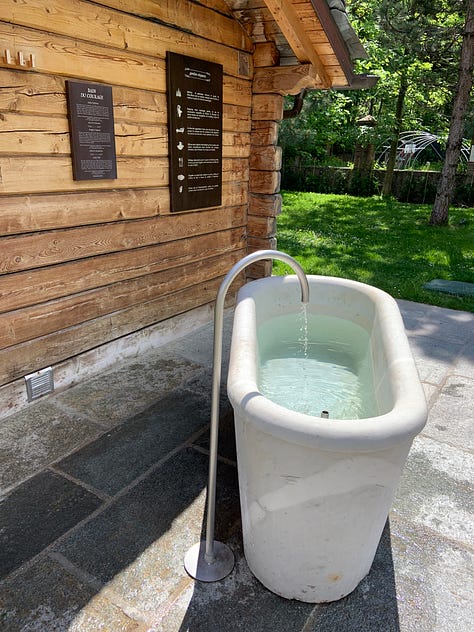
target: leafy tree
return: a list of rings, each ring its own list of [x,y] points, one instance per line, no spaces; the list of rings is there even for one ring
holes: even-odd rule
[[[336,142],[343,151],[352,148],[354,132],[348,134],[346,130],[351,130],[353,126],[351,120],[353,115],[350,100],[345,92],[310,91],[305,97],[301,113],[298,117],[283,121],[280,127],[279,142],[283,149],[285,157],[307,156],[322,160]]]
[[[455,176],[460,153],[463,136],[464,122],[473,83],[474,51],[474,0],[468,0],[465,26],[464,29],[459,68],[459,77],[456,90],[446,151],[445,159],[436,197],[430,219],[430,225],[439,225],[448,223],[449,207],[455,187]]]
[[[324,162],[328,154],[352,156],[356,141],[360,141],[361,130],[355,122],[369,113],[376,118],[377,126],[370,130],[370,142],[375,144],[379,151],[391,143],[395,155],[399,132],[409,130],[426,130],[442,136],[448,133],[464,17],[463,10],[466,0],[346,0],[349,17],[370,58],[357,63],[356,72],[377,74],[380,78],[376,86],[370,90],[350,91],[312,91],[306,95],[302,112],[297,118],[283,121],[280,128],[280,140],[285,158],[292,156],[310,156]]]
[[[420,102],[425,104],[429,95],[438,97],[438,102],[442,101],[443,89],[445,97],[449,93],[447,87],[450,79],[447,70],[451,68],[459,34],[461,1],[433,0],[378,0],[369,4],[374,12],[372,18],[368,18],[368,3],[353,1],[348,5],[358,19],[369,20],[369,29],[372,39],[371,43],[365,43],[373,60],[384,71],[379,86],[382,101],[380,107],[391,107],[390,149],[382,195],[390,195],[399,136],[407,120],[418,123],[415,128],[423,128],[427,121],[425,117],[419,116],[421,109],[415,106]],[[406,102],[409,101],[411,112],[406,112]]]

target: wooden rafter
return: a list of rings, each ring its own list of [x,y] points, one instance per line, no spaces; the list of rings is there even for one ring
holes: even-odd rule
[[[319,74],[311,63],[294,66],[284,66],[269,68],[257,68],[255,71],[253,92],[260,94],[280,94],[283,96],[299,94],[303,89],[321,89],[325,87],[321,82]]]
[[[330,87],[331,81],[318,54],[317,54],[304,26],[298,16],[294,8],[291,0],[264,0],[266,5],[294,52],[299,62],[304,63],[308,62],[312,64],[319,76],[321,87],[324,88]]]

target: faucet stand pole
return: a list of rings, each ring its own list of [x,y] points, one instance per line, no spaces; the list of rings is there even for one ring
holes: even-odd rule
[[[215,513],[219,418],[219,403],[221,376],[223,323],[225,298],[230,285],[243,269],[254,262],[267,259],[278,259],[290,265],[297,275],[301,285],[301,301],[307,303],[309,299],[309,291],[307,279],[300,265],[290,256],[282,252],[271,250],[260,250],[246,256],[234,265],[223,280],[217,295],[214,312],[214,337],[212,393],[210,438],[209,473],[207,493],[207,510],[206,539],[193,545],[185,555],[184,566],[189,575],[195,579],[205,582],[211,582],[218,581],[224,578],[233,570],[235,559],[232,550],[224,543],[214,540]]]

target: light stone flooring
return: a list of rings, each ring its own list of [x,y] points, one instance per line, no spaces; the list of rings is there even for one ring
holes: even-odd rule
[[[330,604],[314,605],[284,600],[265,589],[251,574],[243,557],[231,410],[222,389],[216,536],[229,544],[236,554],[236,568],[225,580],[211,585],[193,581],[183,569],[183,557],[188,548],[202,537],[208,460],[207,451],[212,365],[212,325],[49,398],[0,421],[0,629],[11,632],[121,632],[470,632],[474,619],[473,423],[474,381],[474,314],[399,301],[410,343],[425,390],[430,412],[427,426],[414,443],[371,571],[350,596]],[[228,321],[224,340],[230,338]]]

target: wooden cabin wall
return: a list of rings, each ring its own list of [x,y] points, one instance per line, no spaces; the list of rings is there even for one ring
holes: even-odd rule
[[[159,2],[152,0],[104,0],[97,2],[82,0],[2,0],[0,8],[0,386],[186,311],[213,301],[223,275],[245,253],[248,195],[252,86],[252,45],[222,0]],[[179,213],[170,213],[165,60],[166,50],[224,64],[223,146],[223,204],[219,207]],[[116,180],[73,181],[66,103],[65,82],[68,78],[109,84],[113,91],[118,176]],[[20,52],[27,64],[18,63]]]

